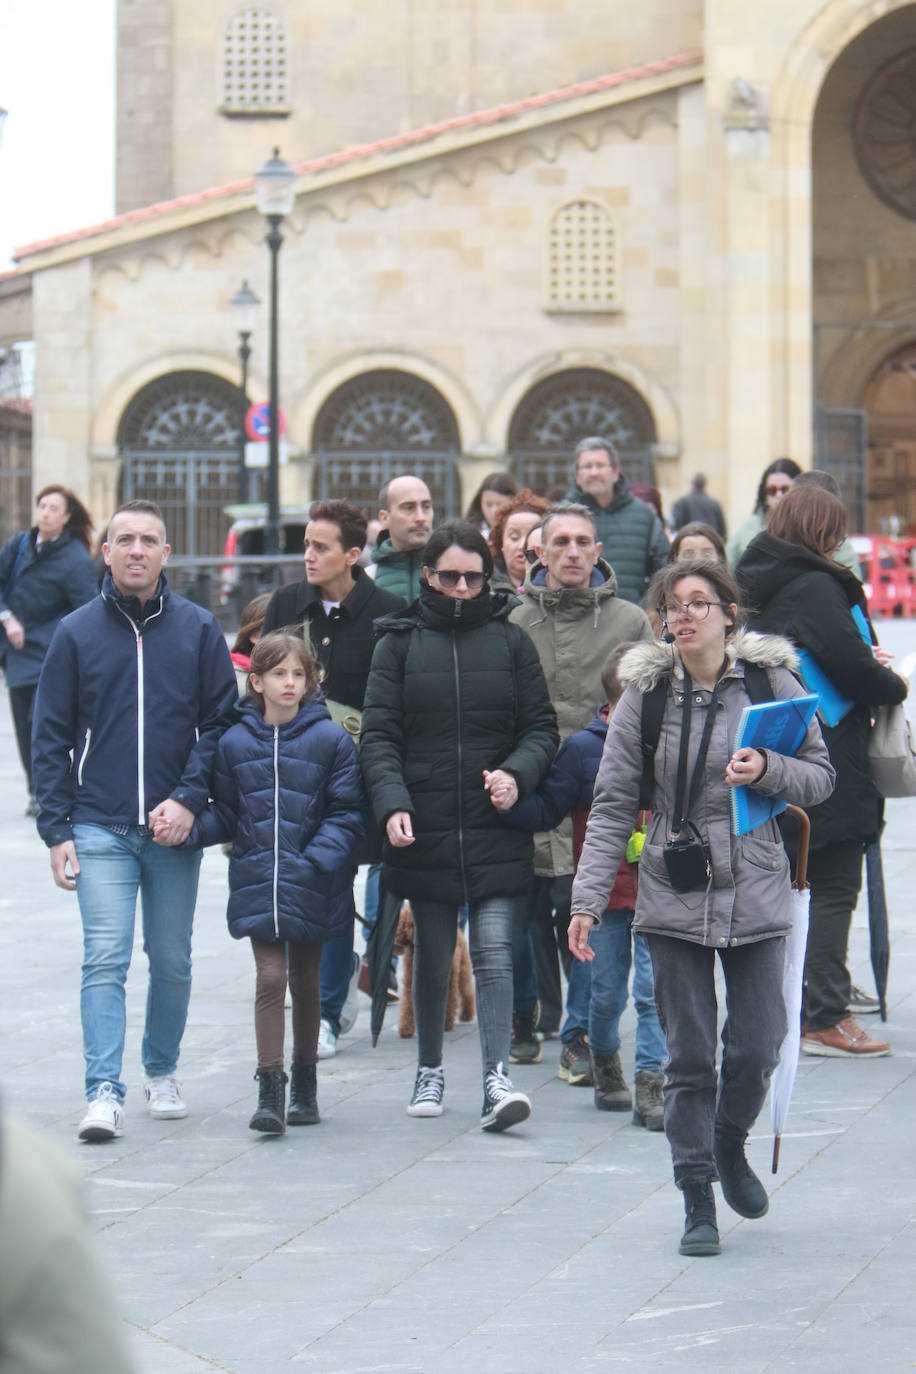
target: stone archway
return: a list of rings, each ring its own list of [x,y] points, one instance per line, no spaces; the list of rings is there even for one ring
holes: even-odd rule
[[[880,363],[863,392],[862,404],[868,418],[868,445],[866,489],[868,530],[889,533],[916,534],[916,339]]]

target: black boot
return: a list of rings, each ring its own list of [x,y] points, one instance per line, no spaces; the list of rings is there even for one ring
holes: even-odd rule
[[[714,1139],[714,1155],[724,1197],[731,1208],[744,1217],[754,1219],[762,1217],[767,1213],[769,1204],[767,1192],[747,1161],[744,1148],[746,1134],[722,1123],[716,1123]]]
[[[718,1255],[721,1251],[717,1226],[715,1200],[710,1182],[685,1181],[682,1186],[684,1197],[686,1221],[685,1228],[679,1247],[679,1254],[690,1256]]]
[[[318,1124],[320,1120],[317,1102],[317,1074],[316,1065],[307,1065],[294,1060],[291,1066],[291,1081],[288,1110],[286,1118],[287,1124],[292,1126]]]
[[[282,1069],[266,1069],[256,1071],[255,1077],[259,1083],[259,1095],[258,1106],[249,1123],[249,1129],[271,1134],[281,1134],[285,1132],[285,1086],[288,1078]]]

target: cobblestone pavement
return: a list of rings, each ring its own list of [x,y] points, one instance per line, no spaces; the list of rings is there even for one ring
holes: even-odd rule
[[[90,1214],[108,1258],[143,1374],[263,1374],[290,1366],[323,1374],[387,1371],[391,1374],[542,1374],[640,1365],[662,1370],[821,1371],[872,1366],[901,1371],[916,1364],[916,1317],[912,1294],[916,1257],[916,1171],[916,930],[910,898],[916,883],[916,800],[891,803],[884,851],[893,944],[887,1031],[894,1056],[864,1064],[803,1057],[777,1177],[769,1173],[768,1108],[751,1139],[749,1155],[773,1192],[769,1216],[758,1222],[741,1220],[721,1201],[722,1257],[688,1260],[676,1254],[682,1216],[664,1138],[632,1127],[629,1116],[597,1112],[588,1089],[571,1088],[556,1077],[558,1042],[545,1043],[542,1064],[515,1068],[514,1079],[533,1099],[531,1121],[501,1137],[481,1134],[477,1027],[464,1025],[446,1037],[446,1113],[433,1121],[407,1118],[415,1046],[398,1038],[393,1014],[373,1051],[365,998],[357,1025],[318,1071],[322,1125],[267,1140],[246,1129],[254,1099],[253,966],[248,945],[230,940],[225,928],[225,859],[213,851],[205,857],[195,931],[194,987],[180,1073],[191,1112],[187,1121],[154,1123],[143,1113],[139,1053],[146,974],[139,941],[128,986],[127,1131],[108,1146],[81,1146],[74,1135],[83,1109],[78,1000],[80,929],[75,897],[53,888],[44,847],[23,815],[24,797],[5,700],[0,700],[0,1081],[5,1097],[56,1137],[84,1173]],[[850,941],[855,981],[870,987],[866,912],[860,904]],[[893,648],[916,648],[916,629],[894,624],[881,635]],[[631,1077],[634,1021],[628,1009],[622,1057]]]

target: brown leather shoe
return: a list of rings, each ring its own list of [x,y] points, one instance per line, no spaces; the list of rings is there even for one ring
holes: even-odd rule
[[[891,1053],[890,1043],[873,1040],[849,1015],[834,1026],[820,1030],[805,1029],[801,1041],[801,1051],[811,1055],[826,1057],[864,1057],[871,1058],[887,1056]]]

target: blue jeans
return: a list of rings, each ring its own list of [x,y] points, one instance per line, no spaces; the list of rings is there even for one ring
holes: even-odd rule
[[[335,1036],[340,1034],[340,1018],[346,998],[356,958],[352,928],[350,934],[324,943],[320,963],[320,992],[321,1018],[329,1023]]]
[[[567,1015],[562,1032],[563,1043],[569,1043],[587,1028],[592,1054],[612,1054],[620,1048],[619,1021],[626,1005],[631,959],[632,909],[605,911],[598,926],[591,929],[589,940],[596,957],[589,963],[574,962],[567,991]],[[657,1072],[666,1058],[666,1043],[656,1010],[652,964],[647,944],[641,935],[632,936],[633,983],[632,994],[637,1015],[635,1072]]]
[[[141,897],[144,951],[150,963],[142,1062],[149,1078],[174,1074],[187,1015],[191,983],[191,935],[201,857],[201,851],[157,846],[147,828],[131,826],[123,836],[106,826],[79,823],[72,828],[80,870],[76,885],[85,942],[80,995],[87,1096],[91,1098],[102,1083],[109,1082],[122,1101],[127,1090],[120,1080],[125,1034],[125,982],[132,955],[137,896]]]
[[[499,1063],[508,1065],[513,1004],[512,935],[514,910],[523,897],[497,896],[470,903],[468,927],[469,949],[475,982],[478,1025],[484,1074]],[[412,900],[415,929],[413,989],[419,1065],[433,1067],[441,1064],[447,994],[458,925],[458,909],[446,903]]]

